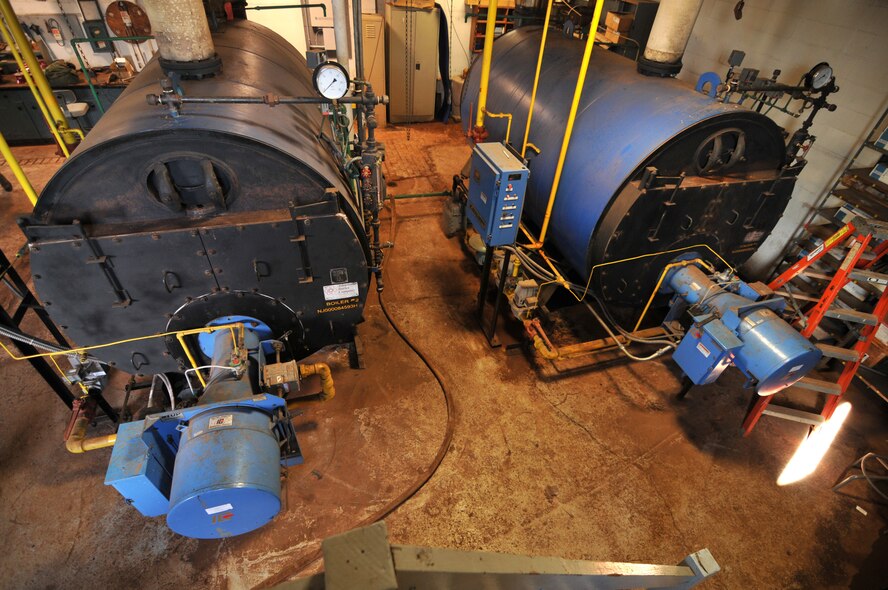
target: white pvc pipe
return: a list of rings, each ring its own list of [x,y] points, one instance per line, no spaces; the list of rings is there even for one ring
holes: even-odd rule
[[[644,53],[644,58],[651,61],[669,64],[676,64],[681,60],[700,10],[703,0],[660,0],[655,20]]]
[[[187,62],[204,60],[214,57],[215,50],[202,0],[145,0],[144,7],[152,25],[160,57],[168,61]]]

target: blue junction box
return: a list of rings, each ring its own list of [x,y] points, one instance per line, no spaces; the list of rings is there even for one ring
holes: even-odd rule
[[[529,175],[529,171],[519,159],[502,143],[479,143],[474,148],[471,163],[467,208],[467,215],[473,226],[479,233],[486,246],[493,247],[515,244],[517,238]]]
[[[169,508],[169,495],[171,486],[172,464],[167,467],[159,450],[152,450],[142,439],[145,421],[122,423],[118,430],[116,442],[113,449],[104,484],[113,486],[129,503],[145,516],[152,517],[166,514]]]

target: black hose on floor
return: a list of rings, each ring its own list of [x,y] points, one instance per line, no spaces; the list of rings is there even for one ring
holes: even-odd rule
[[[435,457],[426,469],[408,489],[371,516],[356,524],[353,528],[358,528],[366,526],[384,519],[417,494],[433,476],[441,464],[448,451],[452,441],[456,414],[456,410],[443,378],[421,350],[405,335],[391,315],[385,303],[381,292],[378,293],[379,304],[384,316],[395,332],[423,363],[431,373],[440,387],[446,406],[447,417],[444,436]],[[271,578],[264,580],[256,588],[267,588],[295,577],[323,557],[320,547],[292,567],[283,570]]]

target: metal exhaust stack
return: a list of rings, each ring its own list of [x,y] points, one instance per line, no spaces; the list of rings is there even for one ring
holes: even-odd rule
[[[681,59],[698,16],[703,0],[661,0],[646,48],[643,55],[638,61],[637,68],[640,73],[652,76],[673,77],[679,73],[682,67]]]
[[[221,61],[216,53],[204,7],[202,0],[146,0],[144,6],[152,23],[156,41],[158,45],[161,65],[164,71],[172,71],[184,78],[201,78],[214,75],[221,69]]]

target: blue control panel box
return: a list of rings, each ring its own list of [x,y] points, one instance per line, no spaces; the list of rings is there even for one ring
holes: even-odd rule
[[[474,147],[469,180],[469,192],[466,213],[473,227],[477,230],[488,247],[493,247],[514,244],[517,239],[522,210],[529,176],[529,171],[518,158],[502,143],[479,143]]]
[[[106,475],[105,484],[113,486],[129,503],[145,516],[153,517],[167,513],[169,506],[169,496],[172,480],[172,464],[153,448],[146,444],[143,438],[144,421],[122,423],[118,428],[117,439],[112,451],[111,458]]]

